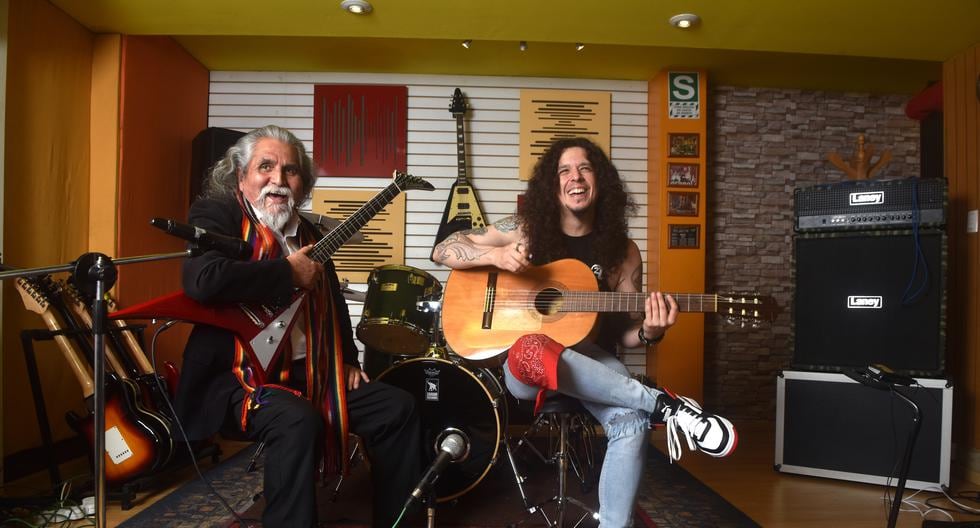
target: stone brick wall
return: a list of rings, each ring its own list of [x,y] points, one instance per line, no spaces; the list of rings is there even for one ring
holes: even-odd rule
[[[793,194],[794,188],[843,180],[846,176],[826,159],[828,153],[836,151],[847,161],[853,156],[858,134],[864,133],[867,141],[879,150],[892,149],[892,160],[875,176],[879,178],[905,178],[919,175],[919,124],[903,115],[906,96],[726,87],[712,87],[709,100],[708,175],[707,292],[750,291],[773,297],[780,310],[773,325],[755,329],[730,326],[716,317],[706,317],[705,366],[705,400],[712,411],[737,419],[775,419],[775,375],[790,366],[793,351],[792,304],[794,290],[793,231]]]

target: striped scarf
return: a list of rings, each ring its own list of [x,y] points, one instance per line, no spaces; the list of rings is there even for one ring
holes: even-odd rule
[[[296,325],[303,329],[306,337],[306,396],[287,387],[294,353],[288,345],[272,358],[265,371],[251,359],[247,346],[236,337],[233,372],[247,394],[241,412],[241,428],[245,430],[249,413],[264,404],[263,391],[272,388],[288,391],[308,399],[320,412],[326,423],[323,454],[325,458],[324,471],[348,474],[347,460],[349,423],[346,401],[346,384],[343,362],[344,344],[339,330],[341,323],[331,290],[338,287],[332,276],[324,278],[314,291],[307,293],[296,316]],[[239,194],[239,202],[242,212],[242,238],[252,246],[251,261],[282,258],[283,250],[272,230],[260,222]],[[298,233],[302,247],[318,239],[314,229],[300,221]],[[283,338],[291,342],[290,333]]]

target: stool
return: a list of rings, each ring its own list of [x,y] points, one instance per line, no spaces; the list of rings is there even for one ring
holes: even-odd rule
[[[530,513],[541,512],[550,527],[563,527],[567,508],[570,503],[584,511],[574,526],[578,526],[587,516],[599,520],[598,512],[574,497],[567,496],[569,469],[571,469],[583,492],[590,492],[597,479],[597,466],[594,446],[595,442],[594,423],[591,416],[577,399],[559,393],[546,398],[530,428],[523,434],[518,442],[518,450],[525,445],[547,464],[557,466],[558,479],[556,496],[528,509]],[[531,441],[531,437],[546,428],[548,432],[548,445],[547,454],[541,452]],[[548,518],[541,507],[552,502],[556,503],[555,522]]]

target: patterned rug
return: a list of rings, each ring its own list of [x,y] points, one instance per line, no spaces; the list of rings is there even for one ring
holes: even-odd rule
[[[648,455],[647,468],[641,485],[636,515],[637,525],[649,528],[755,528],[760,526],[678,465],[668,463],[666,455],[652,447]],[[460,527],[503,527],[519,522],[524,526],[545,526],[539,514],[530,515],[526,512],[506,458],[502,456],[475,488],[452,502],[440,504],[436,511],[436,525]],[[199,479],[186,484],[121,524],[120,528],[150,528],[229,527],[234,519]],[[255,448],[248,447],[203,473],[227,501],[252,526],[260,527],[261,501],[253,504],[253,498],[261,489],[262,472],[261,457],[256,472],[244,472]],[[366,470],[354,471],[334,498],[330,488],[323,488],[320,497],[321,526],[363,527],[368,525],[370,485]],[[525,492],[531,505],[543,501],[553,494],[554,469],[519,455],[518,464],[525,477]],[[597,503],[595,490],[583,490],[570,485],[570,493],[594,508]],[[582,527],[595,526],[587,520]],[[418,521],[404,524],[419,525]]]

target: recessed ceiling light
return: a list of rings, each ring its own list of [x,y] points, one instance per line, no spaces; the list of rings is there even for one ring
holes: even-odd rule
[[[520,51],[526,51],[527,49],[527,42],[525,41],[520,41],[519,43],[519,47]]]
[[[576,43],[575,46],[576,51],[580,51],[584,49],[585,45],[584,43]]]
[[[694,26],[699,23],[700,19],[696,14],[678,14],[669,19],[670,24],[679,28],[686,29]]]
[[[373,8],[369,2],[365,0],[343,0],[341,3],[341,7],[351,13],[356,14],[367,14],[371,12]]]
[[[462,47],[469,49],[472,43],[472,40],[468,39],[467,39],[461,42]]]

